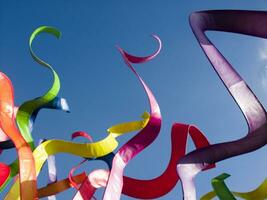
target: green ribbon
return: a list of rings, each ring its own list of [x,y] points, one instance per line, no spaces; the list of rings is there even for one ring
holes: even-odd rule
[[[30,53],[32,57],[36,62],[52,71],[53,75],[53,83],[51,87],[43,96],[24,102],[19,108],[17,113],[16,120],[17,124],[22,135],[27,142],[31,146],[32,151],[35,149],[34,142],[31,132],[32,130],[32,119],[31,121],[32,116],[36,114],[41,108],[44,108],[56,98],[59,92],[60,88],[60,81],[58,76],[56,72],[53,67],[41,59],[36,55],[32,49],[32,44],[35,38],[41,33],[48,33],[55,36],[56,38],[60,38],[61,34],[56,28],[48,26],[41,26],[34,31],[31,35],[29,41],[29,47]],[[5,184],[0,187],[0,192],[5,188],[7,184],[18,172],[19,167],[18,160],[17,160],[10,164],[11,173],[8,179]],[[60,109],[64,110],[64,109],[56,106],[50,106],[50,108]]]

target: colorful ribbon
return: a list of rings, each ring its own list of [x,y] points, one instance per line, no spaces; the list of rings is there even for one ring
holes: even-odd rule
[[[56,162],[55,157],[56,156],[53,155],[49,156],[47,160],[48,168],[48,175],[49,179],[48,180],[48,184],[55,183],[57,180],[57,175]],[[52,196],[48,196],[48,200],[56,200],[56,199],[55,195],[50,195]],[[46,139],[43,139],[39,140],[39,145],[45,141],[46,141]]]
[[[165,171],[159,176],[150,180],[140,180],[125,176],[123,178],[123,186],[122,193],[129,196],[140,199],[152,199],[161,197],[171,191],[176,184],[179,180],[179,177],[176,170],[176,166],[179,159],[185,155],[188,134],[190,135],[197,149],[202,148],[209,145],[208,141],[204,135],[196,126],[190,125],[175,123],[172,128],[171,137],[172,146],[171,151],[171,157],[168,165]],[[81,185],[80,189],[73,199],[81,199],[81,196],[86,197],[83,199],[90,199],[96,190],[97,188],[105,186],[106,182],[103,180],[108,180],[109,172],[105,170],[97,170],[90,173],[87,178],[80,179],[74,183],[78,184],[85,183],[86,186]],[[55,183],[46,187],[41,189],[43,193],[54,194],[64,191],[70,187],[69,180],[66,179],[64,185],[61,180],[60,183]],[[215,167],[215,165],[211,165],[205,169]],[[88,190],[88,185],[90,186]]]
[[[214,190],[214,191],[208,193],[201,197],[201,200],[210,200],[217,196],[222,200],[235,199],[234,196],[237,197],[247,200],[263,200],[267,199],[267,189],[266,191],[267,185],[267,179],[264,180],[259,187],[252,191],[248,192],[240,193],[242,192],[230,192],[230,191],[224,182],[224,179],[229,177],[231,175],[227,174],[223,174],[219,176],[212,179],[212,183]],[[214,188],[214,184],[215,182],[216,186]]]
[[[266,144],[267,140],[267,117],[266,112],[260,102],[240,76],[210,41],[205,34],[206,30],[224,31],[244,34],[267,38],[267,29],[263,28],[266,24],[267,12],[251,11],[202,11],[191,14],[190,19],[191,27],[201,47],[211,63],[214,69],[241,110],[248,124],[248,134],[239,140],[211,145],[203,134],[195,126],[177,123],[173,125],[171,135],[172,151],[169,163],[165,171],[159,176],[150,180],[140,180],[129,177],[123,176],[124,169],[129,162],[155,140],[160,132],[161,124],[160,108],[152,92],[143,80],[131,65],[150,61],[158,55],[161,49],[161,42],[158,36],[153,35],[159,45],[157,51],[151,55],[144,57],[138,57],[129,54],[119,47],[118,48],[126,64],[135,75],[143,87],[149,100],[150,110],[149,114],[145,112],[140,121],[128,122],[110,127],[107,131],[109,135],[100,141],[83,144],[60,140],[48,140],[35,147],[31,133],[35,119],[39,110],[43,108],[49,108],[69,111],[66,100],[61,98],[57,97],[60,87],[59,77],[52,67],[35,55],[32,49],[32,41],[41,33],[48,33],[60,38],[60,33],[57,29],[47,26],[40,27],[34,31],[29,40],[29,46],[31,55],[35,61],[51,70],[53,74],[53,83],[50,89],[42,96],[26,102],[21,105],[16,113],[14,103],[14,96],[11,82],[6,75],[0,72],[0,150],[16,147],[19,159],[8,166],[4,163],[0,163],[0,192],[19,171],[19,177],[6,195],[5,200],[30,200],[44,197],[54,195],[71,187],[75,187],[77,192],[73,198],[74,200],[91,199],[98,188],[106,187],[103,198],[105,200],[119,200],[122,194],[141,199],[159,198],[168,193],[181,178],[185,200],[196,200],[196,189],[193,181],[195,176],[201,171],[215,167],[215,163],[231,157],[254,151]],[[79,156],[91,161],[102,160],[107,163],[109,170],[103,169],[98,169],[88,174],[83,173],[74,177],[73,172],[79,165],[71,169],[68,179],[57,181],[55,163],[52,156],[61,152]],[[230,192],[223,180],[230,175],[223,174],[211,180],[215,192],[211,192],[202,197],[203,200],[212,198],[216,195],[221,199],[234,200],[236,196],[249,200],[254,199],[262,200],[267,197],[266,189],[267,185],[267,180],[256,190],[246,193]],[[39,189],[37,194],[36,179],[46,159],[48,162],[50,183],[46,187]],[[117,153],[113,153],[119,144],[115,138],[131,131],[140,131],[120,148]],[[192,137],[196,150],[186,154],[186,145],[188,134]],[[84,132],[79,131],[72,134],[72,139],[82,136],[92,141],[91,136]],[[19,131],[16,126],[17,121]]]
[[[69,108],[66,99],[56,97],[60,88],[60,84],[58,76],[51,66],[36,56],[32,50],[32,43],[36,36],[41,33],[45,32],[50,33],[58,37],[60,36],[60,32],[56,29],[52,27],[44,26],[36,29],[32,34],[30,38],[29,44],[30,52],[34,60],[40,64],[44,66],[49,68],[53,73],[54,77],[54,81],[52,86],[46,94],[42,96],[26,102],[21,105],[16,113],[16,120],[21,133],[23,137],[30,146],[32,151],[34,148],[34,144],[33,139],[31,134],[33,127],[34,122],[38,113],[40,109],[44,108],[57,109],[63,110],[69,112]],[[18,172],[19,168],[17,159],[9,165],[11,170],[10,175],[5,183],[8,183]],[[4,189],[6,185],[0,185],[0,191]],[[6,143],[10,145],[10,142],[6,142]]]
[[[144,88],[149,100],[150,106],[150,117],[147,125],[135,136],[129,141],[121,147],[114,157],[112,167],[110,174],[109,179],[104,195],[103,199],[106,200],[112,199],[113,200],[120,200],[121,191],[123,186],[123,171],[128,162],[149,145],[155,140],[159,133],[161,125],[161,118],[160,109],[154,96],[148,87],[142,79],[131,65],[130,63],[141,63],[146,62],[151,60],[158,55],[161,49],[161,42],[158,36],[152,35],[159,43],[159,47],[157,51],[153,54],[149,56],[145,57],[137,57],[130,55],[123,50],[119,46],[118,48],[123,57],[126,64],[132,71],[137,77]]]
[[[16,126],[14,114],[14,97],[13,88],[11,82],[6,75],[0,72],[0,125],[2,129],[6,134],[13,142],[15,146],[18,155],[19,167],[19,177],[18,186],[20,186],[21,195],[21,199],[24,200],[34,199],[37,198],[37,190],[35,169],[34,160],[30,147],[21,135],[19,131]]]
[[[50,109],[61,110],[66,112],[70,112],[70,110],[66,99],[58,97],[56,97],[51,101],[50,101],[47,103],[38,108],[31,114],[30,119],[30,123],[28,123],[32,126],[29,126],[30,132],[32,132],[33,126],[38,114],[41,109]],[[9,138],[7,137],[4,138],[6,139],[1,138],[0,147],[0,149],[10,149],[15,147],[12,141],[7,139]],[[5,135],[5,134],[0,128],[0,133]],[[18,111],[15,111],[15,117],[17,112]],[[17,107],[15,107],[15,110],[19,108]]]
[[[48,140],[41,144],[34,150],[33,154],[35,161],[36,171],[37,177],[45,161],[47,160],[48,156],[53,155],[59,153],[66,153],[76,155],[82,157],[91,158],[100,157],[108,154],[115,150],[118,145],[118,143],[115,138],[128,132],[121,130],[120,133],[114,133],[110,132],[108,136],[102,140],[92,143],[88,143],[82,144],[60,140]],[[16,181],[7,194],[5,198],[7,200],[14,200],[19,199],[19,188],[18,181]],[[136,122],[137,127],[133,127],[133,130],[128,129],[124,129],[128,131],[133,131],[140,127],[144,126],[145,127],[148,122],[149,115],[146,114],[142,115],[143,120]]]
[[[266,144],[267,140],[267,133],[266,112],[261,104],[254,94],[247,85],[246,83],[223,56],[209,40],[204,33],[207,30],[222,31],[238,33],[260,37],[267,38],[267,29],[264,28],[267,23],[267,12],[253,11],[230,11],[223,10],[219,11],[204,11],[192,13],[190,16],[190,24],[195,35],[202,49],[212,65],[214,69],[241,110],[248,124],[248,134],[244,137],[238,140],[234,141],[216,144],[210,146],[202,149],[196,150],[188,154],[179,161],[178,170],[182,182],[184,194],[184,199],[196,199],[195,188],[193,181],[194,177],[204,168],[206,164],[219,162],[219,161],[256,150]]]

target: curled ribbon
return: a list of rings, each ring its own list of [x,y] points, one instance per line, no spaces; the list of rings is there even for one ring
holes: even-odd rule
[[[120,133],[114,133],[110,132],[108,136],[102,140],[96,142],[90,143],[81,144],[62,140],[48,140],[41,144],[34,150],[33,154],[35,162],[36,170],[36,174],[38,175],[45,161],[47,160],[48,156],[56,154],[61,152],[76,155],[81,157],[92,158],[104,156],[110,153],[115,150],[118,145],[118,143],[115,138],[128,132],[121,131],[120,130]],[[5,198],[7,200],[14,200],[19,199],[19,192],[18,181],[16,181],[7,194]],[[136,122],[137,126],[141,127],[146,125],[148,122],[147,118]],[[146,114],[141,117],[150,117]],[[134,131],[138,127],[133,127]],[[127,131],[131,131],[129,128]]]
[[[153,54],[149,56],[145,57],[137,57],[130,55],[123,50],[119,46],[118,48],[123,57],[126,64],[132,71],[136,75],[143,87],[147,95],[150,105],[150,117],[148,122],[146,126],[136,135],[132,139],[122,146],[116,154],[113,160],[112,168],[110,173],[108,183],[104,195],[103,199],[106,200],[110,199],[115,200],[120,200],[121,191],[123,186],[123,171],[128,162],[149,145],[155,140],[159,133],[161,125],[161,118],[160,109],[154,96],[151,91],[142,79],[131,65],[130,63],[141,63],[146,62],[151,60],[158,55],[161,49],[161,42],[158,36],[153,35],[159,44],[157,51]]]
[[[60,37],[60,33],[56,28],[45,26],[43,26],[36,29],[32,34],[30,38],[29,43],[30,52],[34,60],[40,64],[50,69],[53,73],[54,80],[52,86],[47,93],[42,96],[26,102],[21,105],[18,109],[16,113],[16,121],[20,131],[23,137],[30,146],[32,151],[35,148],[34,145],[33,139],[31,134],[33,127],[34,122],[38,113],[40,109],[45,108],[56,109],[65,111],[69,112],[69,108],[66,100],[62,98],[56,97],[59,91],[60,87],[60,82],[57,74],[50,65],[45,62],[39,58],[35,55],[32,49],[32,43],[36,36],[43,32],[52,34],[58,38]],[[10,169],[10,175],[6,181],[7,184],[18,172],[19,168],[17,159],[9,165]],[[9,144],[9,147],[12,147],[12,143],[9,141],[5,141],[6,142],[1,144],[4,145]],[[0,191],[3,190],[6,184],[0,186]]]
[[[190,125],[175,123],[172,128],[171,135],[172,148],[171,149],[171,157],[168,165],[165,171],[159,176],[150,180],[140,180],[125,176],[123,178],[123,186],[122,193],[129,196],[140,199],[152,199],[161,197],[169,192],[176,184],[180,180],[176,170],[177,163],[181,157],[185,155],[188,134],[190,135],[197,149],[210,145],[208,141],[204,135],[196,126]],[[109,171],[105,170],[95,170],[88,175],[88,178],[85,176],[77,181],[76,180],[76,184],[82,184],[78,192],[73,199],[77,200],[82,198],[80,197],[86,197],[83,199],[90,199],[93,195],[97,188],[106,186],[109,174]],[[44,197],[48,194],[56,194],[65,190],[71,187],[69,180],[65,179],[38,190],[39,197]],[[211,165],[205,169],[215,167],[215,165]],[[84,183],[87,186],[83,186]],[[109,163],[109,160],[106,162]]]
[[[196,199],[196,193],[193,179],[207,164],[219,162],[225,159],[250,152],[258,149],[265,145],[267,141],[267,124],[266,111],[246,83],[219,51],[210,41],[205,34],[205,31],[209,30],[231,32],[255,36],[258,37],[267,38],[267,29],[265,28],[267,16],[267,12],[255,11],[220,10],[219,10],[215,11],[204,11],[192,13],[190,16],[190,24],[195,35],[201,47],[218,75],[233,98],[241,110],[247,122],[248,128],[248,134],[244,137],[238,140],[234,141],[216,144],[194,151],[188,154],[179,161],[178,170],[182,183],[184,195],[184,199],[191,200]],[[242,23],[244,21],[247,23]]]

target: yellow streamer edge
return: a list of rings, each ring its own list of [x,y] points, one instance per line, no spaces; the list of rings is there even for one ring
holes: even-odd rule
[[[240,193],[242,192],[232,192],[232,193],[235,197],[239,197],[246,200],[263,200],[267,199],[267,177],[261,184],[259,187],[252,191],[248,192]],[[212,200],[215,196],[216,198],[216,193],[213,191],[212,191],[202,196],[200,200]]]

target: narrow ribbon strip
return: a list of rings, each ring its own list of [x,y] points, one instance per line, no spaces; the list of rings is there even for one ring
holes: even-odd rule
[[[20,106],[17,115],[16,120],[19,128],[22,134],[25,139],[30,145],[33,151],[34,148],[33,139],[31,135],[31,128],[32,126],[30,125],[31,121],[30,119],[32,114],[37,110],[39,110],[41,107],[50,102],[56,97],[60,89],[60,81],[58,76],[54,69],[49,64],[42,60],[33,52],[32,47],[32,43],[36,37],[38,35],[42,33],[48,33],[58,38],[62,35],[61,34],[56,28],[47,26],[43,26],[38,28],[34,31],[30,37],[29,44],[30,53],[32,57],[36,62],[52,71],[53,75],[53,82],[52,86],[47,92],[47,93],[42,96],[29,101],[27,101]]]
[[[119,46],[118,48],[123,57],[126,64],[132,71],[137,77],[144,88],[148,98],[150,105],[150,117],[148,122],[146,126],[135,136],[132,139],[122,146],[116,154],[113,160],[112,168],[104,195],[103,200],[119,200],[121,193],[123,185],[123,171],[128,162],[132,159],[145,148],[153,142],[159,134],[161,125],[161,118],[160,109],[156,100],[154,96],[151,91],[142,79],[131,65],[130,63],[141,63],[146,62],[151,60],[158,55],[161,49],[161,42],[158,36],[153,35],[159,44],[158,50],[153,54],[149,56],[145,57],[137,57],[130,55],[123,50]]]
[[[57,175],[56,162],[55,157],[56,156],[53,155],[49,156],[47,160],[48,168],[48,175],[49,179],[48,180],[48,184],[55,183],[57,180]],[[56,199],[55,195],[50,195],[52,196],[48,196],[48,200],[56,200]],[[41,139],[39,142],[39,144],[40,144],[47,140],[45,139]]]
[[[72,168],[69,173],[68,177],[71,184],[77,191],[79,190],[79,186],[78,186],[79,184],[75,182],[73,174],[74,174],[75,170],[77,170],[81,165],[87,161],[87,159],[82,160],[78,165],[77,165]],[[78,132],[74,132],[71,136],[72,140],[78,137],[83,137],[85,138],[91,142],[93,142],[92,136],[87,133],[82,131],[76,131]]]

